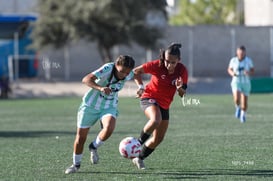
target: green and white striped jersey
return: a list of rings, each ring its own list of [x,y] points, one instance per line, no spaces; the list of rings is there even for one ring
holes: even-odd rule
[[[133,71],[130,72],[128,76],[124,77],[126,78],[122,80],[117,80],[113,74],[113,70],[115,65],[114,63],[108,63],[106,64],[105,64],[101,67],[93,72],[91,73],[94,74],[97,78],[96,83],[99,85],[106,87],[106,86],[111,88],[112,92],[108,95],[104,94],[104,93],[92,88],[85,94],[82,100],[83,100],[83,104],[92,107],[97,110],[112,108],[116,108],[118,103],[118,91],[120,91],[123,87],[126,81],[127,81],[133,78]]]

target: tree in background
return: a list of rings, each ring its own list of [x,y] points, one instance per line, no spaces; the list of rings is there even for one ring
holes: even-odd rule
[[[36,23],[35,22],[34,30],[32,34],[33,40],[34,38],[34,43],[33,45],[38,48],[43,48],[50,45],[54,47],[55,48],[61,48],[72,41],[74,37],[73,36],[73,32],[75,32],[75,27],[71,26],[71,22],[68,20],[72,18],[68,16],[71,16],[66,12],[71,12],[71,11],[73,7],[66,5],[68,6],[63,6],[63,5],[62,1],[48,0],[44,0],[46,1],[39,1],[38,10],[38,11],[40,15]]]
[[[112,53],[113,47],[117,45],[126,45],[130,46],[132,42],[134,42],[146,48],[155,48],[157,44],[157,40],[164,36],[160,28],[162,27],[150,25],[147,20],[147,15],[151,12],[160,12],[167,20],[166,9],[165,11],[166,4],[165,0],[137,0],[139,1],[131,0],[68,0],[64,1],[46,0],[39,0],[38,11],[40,16],[35,26],[33,34],[35,47],[42,48],[49,45],[52,45],[57,48],[60,48],[65,46],[76,40],[84,38],[89,41],[96,42],[98,46],[98,50],[104,63],[113,60]]]
[[[38,19],[35,23],[34,28],[32,34],[33,43],[32,47],[38,49],[42,49],[50,46],[57,49],[63,48],[64,52],[64,74],[65,80],[70,80],[70,63],[69,46],[75,38],[76,32],[76,27],[72,26],[71,21],[74,14],[68,13],[73,10],[74,6],[71,0],[67,0],[68,3],[64,6],[63,1],[47,0],[40,0],[37,9],[40,15]]]
[[[177,0],[178,8],[178,13],[170,18],[170,25],[186,25],[209,24],[243,24],[242,13],[243,15],[242,5],[243,1],[239,0],[240,1],[234,0]]]

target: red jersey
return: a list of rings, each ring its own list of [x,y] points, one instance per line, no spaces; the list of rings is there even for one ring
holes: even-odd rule
[[[164,108],[165,109],[169,109],[170,105],[173,100],[174,95],[176,91],[176,89],[175,82],[177,78],[181,77],[183,81],[183,84],[187,84],[188,80],[188,75],[186,67],[181,63],[177,63],[175,70],[173,74],[168,74],[168,71],[164,65],[159,66],[160,64],[160,60],[153,60],[155,61],[148,62],[142,65],[144,72],[152,75],[151,78],[150,82],[146,85],[145,90],[141,97],[142,98],[151,98],[156,100],[160,107]]]

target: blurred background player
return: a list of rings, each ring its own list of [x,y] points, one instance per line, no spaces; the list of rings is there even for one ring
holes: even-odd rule
[[[66,174],[77,172],[80,167],[84,145],[90,128],[92,126],[99,120],[101,121],[101,126],[102,128],[93,142],[89,145],[90,155],[90,159],[93,164],[97,164],[99,160],[97,149],[100,146],[110,137],[114,130],[118,113],[117,107],[118,101],[118,93],[123,87],[126,81],[132,79],[134,75],[132,70],[135,66],[135,62],[133,58],[129,56],[125,55],[120,55],[114,63],[109,63],[105,64],[101,67],[93,72],[85,76],[82,80],[82,82],[91,88],[84,96],[81,104],[78,111],[77,122],[77,131],[74,143],[73,160],[73,164],[68,168],[65,171]]]
[[[161,50],[159,59],[148,62],[143,64],[139,66],[134,69],[135,77],[135,81],[139,88],[137,92],[138,97],[140,97],[140,104],[143,111],[146,116],[149,120],[148,121],[142,130],[139,138],[138,139],[143,146],[142,150],[139,156],[132,160],[135,165],[140,169],[145,169],[145,166],[143,160],[151,154],[155,149],[163,140],[168,127],[169,121],[169,108],[174,96],[176,92],[182,97],[185,93],[187,87],[188,75],[186,67],[180,62],[180,52],[181,44],[172,44],[165,51]],[[149,83],[144,87],[141,75],[143,74],[150,74],[152,75]],[[152,133],[152,137],[150,137]]]
[[[235,102],[235,117],[240,119],[240,120],[243,124],[246,120],[246,112],[248,104],[248,97],[250,93],[251,89],[250,74],[251,76],[254,72],[254,68],[252,60],[248,57],[246,55],[246,48],[243,46],[241,46],[237,48],[236,52],[236,56],[231,59],[227,70],[230,76],[232,77],[231,86],[233,94],[234,104]]]

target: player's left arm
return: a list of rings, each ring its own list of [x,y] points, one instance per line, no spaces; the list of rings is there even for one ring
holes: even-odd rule
[[[185,67],[184,70],[181,72],[181,76],[178,78],[177,78],[175,83],[177,91],[179,96],[182,97],[186,94],[187,85],[188,81],[188,73]]]
[[[245,74],[248,75],[253,75],[254,73],[254,68],[252,66],[252,69],[251,67],[249,71],[245,71]]]

